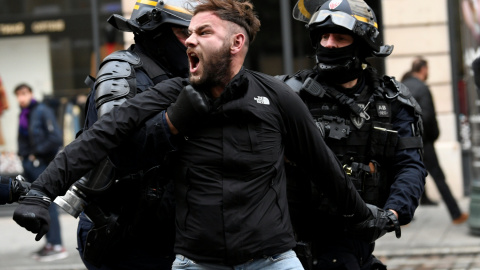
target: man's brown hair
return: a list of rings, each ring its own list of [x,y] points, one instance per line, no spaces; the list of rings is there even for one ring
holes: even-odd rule
[[[411,72],[419,72],[423,67],[427,66],[427,61],[421,57],[417,57],[412,63]]]
[[[18,91],[24,88],[25,88],[30,92],[32,93],[33,92],[31,87],[27,84],[26,83],[22,83],[18,85],[14,88],[14,94],[16,95]]]
[[[257,33],[260,29],[261,24],[259,19],[254,11],[254,7],[252,3],[248,0],[199,0],[199,4],[195,8],[193,12],[193,16],[201,12],[212,12],[221,19],[225,21],[229,21],[238,25],[245,29],[249,38],[249,43],[252,43]]]

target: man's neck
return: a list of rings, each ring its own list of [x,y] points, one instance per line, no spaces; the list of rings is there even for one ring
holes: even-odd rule
[[[234,65],[236,66],[231,69],[232,71],[232,72],[228,81],[221,85],[213,86],[211,90],[212,95],[214,98],[218,98],[223,92],[226,86],[240,71],[242,67],[242,65]]]
[[[225,88],[226,85],[220,85],[212,87],[211,92],[213,97],[216,98],[220,97],[220,96],[223,92]]]
[[[412,76],[420,80],[421,81],[425,81],[425,79],[423,75],[424,74],[422,74],[418,72],[414,72],[413,71]]]

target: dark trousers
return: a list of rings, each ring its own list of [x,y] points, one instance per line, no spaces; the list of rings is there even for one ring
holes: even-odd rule
[[[433,143],[429,142],[424,142],[424,163],[426,168],[428,172],[432,177],[442,198],[446,205],[451,216],[452,220],[457,218],[461,215],[461,211],[457,203],[450,190],[448,185],[445,180],[445,176],[439,163]]]
[[[372,255],[375,244],[373,243],[367,243],[353,238],[344,234],[334,231],[332,237],[327,237],[324,239],[315,241],[312,252],[314,260],[316,261],[312,269],[315,270],[385,270],[386,266],[374,256]]]
[[[168,255],[162,255],[162,253],[158,253],[152,254],[152,250],[156,250],[151,245],[160,245],[163,243],[157,242],[152,242],[144,241],[149,244],[138,245],[121,242],[115,247],[119,249],[114,251],[108,250],[107,253],[106,258],[101,266],[97,267],[85,260],[84,255],[85,246],[87,239],[88,233],[95,225],[82,213],[79,217],[79,222],[77,230],[77,249],[84,264],[88,270],[115,270],[117,269],[132,270],[140,269],[145,270],[169,270],[172,268],[172,264],[175,258],[173,252]],[[165,233],[160,230],[156,233],[160,234]],[[118,250],[123,250],[122,254],[118,254]]]

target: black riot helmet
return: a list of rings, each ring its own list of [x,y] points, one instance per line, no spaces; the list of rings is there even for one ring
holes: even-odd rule
[[[122,31],[134,33],[135,42],[140,49],[163,67],[166,72],[174,76],[187,77],[189,67],[185,44],[180,42],[172,30],[172,27],[185,28],[185,32],[189,25],[192,17],[192,10],[197,5],[197,1],[191,0],[165,0],[153,1],[137,0],[131,16],[129,20],[117,14],[112,15],[108,20],[111,25],[117,29]]]
[[[315,49],[317,68],[323,75],[325,80],[329,81],[336,84],[342,84],[353,80],[360,77],[365,67],[366,58],[374,56],[384,57],[391,54],[393,46],[382,46],[379,35],[378,26],[373,10],[362,0],[299,0],[293,10],[293,17],[297,20],[305,22],[310,34],[312,45]],[[320,45],[320,40],[325,33],[331,33],[346,34],[353,37],[353,44],[340,48],[327,48]]]
[[[190,9],[194,7],[196,1],[178,0],[169,0],[147,1],[137,0],[130,18],[129,20],[117,14],[112,15],[108,20],[109,23],[119,30],[128,32],[132,32],[137,35],[148,32],[156,32],[159,28],[165,24],[181,27],[188,27],[192,16]]]
[[[299,0],[293,10],[293,17],[297,20],[307,23],[313,48],[317,46],[321,34],[330,31],[334,29],[338,32],[352,34],[363,46],[362,50],[365,57],[376,56],[385,57],[391,54],[394,46],[385,45],[381,45],[376,17],[372,9],[362,0]]]

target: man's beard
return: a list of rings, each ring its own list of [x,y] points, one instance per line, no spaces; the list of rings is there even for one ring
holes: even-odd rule
[[[232,58],[230,54],[230,49],[229,44],[225,42],[223,46],[216,52],[211,54],[208,61],[205,57],[203,60],[203,71],[201,77],[197,80],[192,80],[192,77],[190,73],[190,81],[192,86],[200,88],[207,89],[219,85],[226,85],[228,82],[230,74],[230,65]]]

